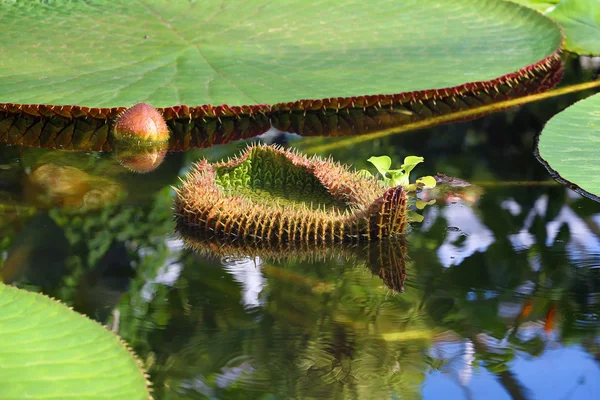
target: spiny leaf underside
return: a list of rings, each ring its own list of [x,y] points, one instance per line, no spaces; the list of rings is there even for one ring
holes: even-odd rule
[[[474,82],[451,88],[400,93],[395,95],[378,95],[316,100],[303,100],[272,105],[229,106],[225,105],[216,106],[206,105],[191,107],[184,105],[158,109],[166,121],[170,131],[169,151],[184,151],[191,148],[204,147],[257,136],[267,131],[272,125],[277,129],[307,136],[320,135],[336,136],[364,134],[387,128],[404,126],[436,116],[449,114],[476,107],[547,90],[557,84],[562,76],[562,67],[559,50],[537,63],[510,74],[490,81]],[[15,145],[85,151],[112,151],[112,128],[115,120],[127,107],[105,108],[93,108],[70,105],[66,106],[0,103],[0,141]]]
[[[308,158],[292,151],[266,146],[251,146],[236,159],[212,165],[205,160],[196,164],[192,172],[187,175],[182,187],[176,190],[175,213],[178,224],[187,226],[187,231],[195,230],[200,234],[213,234],[219,238],[263,240],[272,243],[298,242],[303,243],[329,243],[378,239],[402,234],[406,227],[406,196],[402,187],[386,189],[373,178],[361,177],[344,166],[316,157]],[[276,173],[283,167],[284,175]],[[238,167],[242,171],[235,174]]]

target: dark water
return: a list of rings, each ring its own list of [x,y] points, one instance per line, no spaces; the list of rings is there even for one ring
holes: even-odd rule
[[[214,255],[209,244],[197,253],[185,247],[174,231],[171,187],[201,155],[214,161],[239,152],[244,143],[170,154],[157,170],[143,175],[129,173],[109,154],[64,152],[0,146],[0,273],[4,281],[52,295],[110,326],[129,342],[147,366],[158,398],[165,399],[476,399],[588,399],[600,397],[600,205],[555,183],[532,154],[534,139],[546,120],[578,98],[563,97],[478,119],[327,150],[336,159],[365,169],[369,156],[389,154],[398,165],[405,155],[424,155],[425,164],[417,168],[417,175],[442,173],[471,181],[475,186],[439,197],[437,203],[424,209],[424,222],[413,225],[406,242],[391,248],[338,248],[309,251],[248,250],[249,257]],[[263,139],[312,151],[337,139],[308,138],[272,133]],[[581,70],[577,60],[569,59],[565,83],[586,80],[594,72]]]

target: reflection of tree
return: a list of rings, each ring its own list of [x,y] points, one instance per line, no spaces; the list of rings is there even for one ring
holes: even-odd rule
[[[426,367],[421,355],[432,335],[418,316],[413,297],[404,295],[386,296],[380,280],[367,271],[339,258],[323,262],[300,261],[295,263],[263,263],[261,267],[269,282],[261,295],[265,305],[245,310],[237,282],[213,261],[206,262],[189,253],[183,260],[185,266],[175,288],[164,301],[168,308],[169,322],[150,339],[162,343],[157,352],[152,373],[158,390],[165,390],[165,385],[187,396],[200,392],[218,397],[244,398],[243,393],[270,393],[283,398],[295,397],[310,398],[317,396],[328,398],[389,398],[393,392],[405,398],[417,398]],[[399,328],[409,335],[394,335]]]
[[[200,258],[186,252],[182,253],[182,273],[172,289],[158,292],[148,305],[144,323],[133,329],[123,319],[122,332],[130,332],[143,355],[151,349],[152,374],[159,396],[176,392],[183,397],[249,398],[269,394],[277,397],[322,398],[360,398],[419,397],[419,386],[428,370],[439,361],[423,356],[433,343],[472,343],[473,355],[462,368],[466,386],[474,365],[482,365],[495,374],[508,393],[517,398],[527,398],[529,394],[509,366],[510,361],[524,352],[536,356],[546,351],[548,341],[544,335],[519,335],[534,326],[502,311],[510,304],[524,306],[526,299],[533,299],[533,308],[527,320],[543,320],[550,304],[556,304],[561,316],[560,327],[563,340],[581,341],[596,331],[594,324],[583,329],[577,316],[598,309],[589,302],[590,295],[598,291],[598,277],[589,268],[574,273],[560,242],[548,248],[545,225],[558,214],[550,211],[542,216],[536,214],[528,228],[537,244],[516,252],[508,235],[522,228],[529,209],[534,208],[536,198],[519,201],[524,212],[517,218],[498,206],[503,196],[486,196],[475,213],[494,234],[495,240],[485,252],[468,255],[459,265],[443,268],[435,250],[439,247],[447,225],[442,218],[435,219],[426,235],[415,229],[411,239],[407,286],[405,293],[394,296],[381,287],[381,281],[365,269],[356,266],[358,254],[324,258],[264,261],[255,250],[245,262],[255,263],[266,282],[260,294],[261,301],[251,306],[244,302],[237,280],[219,264],[233,261],[221,258],[228,248],[216,242],[219,257]],[[557,209],[553,202],[565,202],[565,198],[554,195],[547,210]],[[557,237],[568,243],[570,232],[563,229]],[[454,336],[435,334],[441,331],[452,331]],[[517,189],[512,198],[519,198]]]
[[[448,222],[441,218],[445,214],[438,212],[436,218],[430,223],[427,236],[412,239],[411,256],[415,270],[416,277],[409,274],[409,283],[425,289],[424,306],[436,325],[451,330],[474,344],[476,361],[497,375],[499,381],[514,398],[525,398],[529,395],[507,364],[523,352],[538,356],[555,341],[553,320],[559,316],[560,340],[578,342],[597,331],[597,324],[582,324],[581,316],[598,311],[597,305],[590,302],[590,294],[598,291],[598,277],[593,268],[575,268],[575,261],[567,248],[581,239],[575,232],[581,232],[584,225],[589,226],[584,217],[579,222],[571,216],[566,224],[559,226],[555,224],[570,202],[563,187],[551,187],[537,191],[546,193],[534,198],[526,188],[502,189],[502,194],[490,189],[479,203],[477,213],[485,227],[494,233],[495,239],[483,253],[471,251],[458,265],[442,269],[431,252],[418,251],[414,248],[427,244],[431,248],[439,248],[439,243],[431,243],[432,239],[442,237]],[[516,203],[521,212],[512,212],[498,206],[507,198]],[[586,241],[598,241],[598,237],[591,239],[589,231],[584,237]],[[597,208],[587,209],[592,214],[599,212]],[[511,315],[508,311],[516,306],[517,311]],[[590,249],[586,249],[583,254],[590,254]],[[541,320],[538,324],[530,321]]]

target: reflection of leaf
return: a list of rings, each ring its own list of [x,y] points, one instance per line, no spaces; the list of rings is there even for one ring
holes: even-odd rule
[[[144,373],[136,360],[118,338],[98,324],[78,314],[48,297],[0,284],[0,307],[2,314],[0,321],[0,363],[2,370],[0,377],[0,398],[29,398],[34,399],[57,398],[79,398],[94,399],[107,398],[129,400],[150,398]]]
[[[545,127],[539,139],[538,148],[538,154],[540,159],[558,181],[565,183],[575,190],[600,202],[600,164],[598,157],[600,150],[600,94],[596,94],[571,106],[551,119]]]
[[[425,208],[428,205],[432,205],[436,203],[436,200],[434,199],[428,201],[424,201],[419,199],[416,200],[416,205],[417,209],[421,210]]]
[[[57,0],[52,2],[0,2],[1,22],[7,29],[0,30],[0,51],[3,61],[0,68],[0,102],[21,103],[75,104],[93,107],[127,106],[144,101],[156,107],[207,104],[249,105],[294,102],[303,99],[333,99],[330,106],[339,108],[338,96],[361,108],[354,96],[402,93],[431,89],[431,96],[439,95],[433,90],[464,85],[467,65],[469,82],[486,82],[500,77],[514,83],[514,72],[540,62],[556,52],[562,40],[559,30],[539,15],[508,2],[471,0],[400,2],[393,0],[379,0],[376,10],[362,0],[345,1],[343,7],[333,2],[269,2],[265,1],[187,2],[167,7],[161,1],[95,0],[90,2]],[[312,102],[300,101],[304,109],[313,107]],[[460,98],[465,90],[457,90],[451,95]]]

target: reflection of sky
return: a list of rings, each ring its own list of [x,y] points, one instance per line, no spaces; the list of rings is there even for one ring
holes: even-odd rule
[[[534,357],[521,353],[508,364],[510,374],[521,388],[526,399],[570,400],[575,399],[600,399],[600,364],[579,345],[564,347],[555,341],[556,337],[550,341],[555,348],[546,349],[540,357]],[[511,395],[501,383],[499,378],[484,368],[468,365],[467,361],[471,360],[470,342],[466,340],[457,343],[435,344],[431,350],[431,356],[446,361],[440,371],[434,371],[428,375],[423,385],[423,399],[510,399]],[[428,230],[439,217],[445,218],[447,226],[451,228],[437,254],[440,263],[446,267],[459,264],[465,259],[477,252],[483,252],[494,242],[497,235],[482,223],[476,212],[464,205],[453,204],[426,215],[424,230]],[[600,231],[600,214],[585,219],[578,216],[570,205],[564,205],[552,220],[546,222],[546,242],[538,244],[551,248],[556,244],[560,230],[568,227],[569,235],[564,247],[570,261],[576,266],[600,267],[600,240],[595,232]],[[536,237],[530,232],[536,218],[545,218],[548,206],[548,195],[541,195],[529,210],[523,208],[513,199],[504,199],[499,204],[499,209],[505,210],[514,217],[521,215],[523,219],[518,231],[507,236],[515,252],[527,250],[536,244]],[[498,311],[502,317],[515,318],[522,310],[522,302],[501,302]],[[544,335],[542,322],[522,324],[520,337]],[[532,282],[527,281],[514,292],[523,295],[531,292]],[[534,270],[539,270],[539,259],[534,257],[530,261]]]
[[[141,294],[142,298],[147,302],[151,301],[155,294],[157,284],[167,285],[172,287],[179,277],[182,270],[183,266],[179,261],[179,255],[184,246],[182,240],[177,238],[167,238],[166,241],[167,248],[169,249],[169,256],[162,267],[158,271],[155,277],[147,280],[142,289]],[[137,252],[143,257],[149,256],[154,251],[148,248],[142,248]]]
[[[594,359],[579,346],[569,346],[545,351],[540,357],[534,358],[519,357],[508,364],[511,371],[523,388],[523,392],[528,399],[553,400],[600,399],[600,366]],[[483,368],[475,369],[468,384],[462,388],[455,375],[436,371],[428,375],[424,383],[423,394],[423,399],[510,399],[511,397],[493,374]]]
[[[458,228],[458,230],[449,230],[443,244],[439,247],[437,252],[439,260],[444,267],[448,267],[454,265],[459,265],[466,258],[476,252],[484,252],[495,240],[492,231],[483,224],[475,213],[473,209],[462,204],[459,203],[446,206],[442,211],[442,216],[446,219],[448,226]]]
[[[517,233],[509,235],[509,239],[515,251],[520,251],[528,249],[535,244],[535,239],[534,235],[530,233],[530,230],[536,217],[537,216],[544,217],[547,211],[548,199],[547,195],[540,196],[535,202],[534,206],[528,213],[523,223],[523,227]],[[520,214],[520,211],[515,214],[515,208],[513,205],[512,210],[509,210],[513,216]],[[506,201],[501,203],[501,205],[505,205]]]
[[[260,299],[259,297],[267,281],[262,274],[260,266],[264,262],[258,257],[253,258],[249,257],[242,257],[240,258],[225,258],[221,260],[223,266],[226,271],[233,276],[236,281],[242,284],[242,302],[246,308],[252,308],[260,306],[264,303],[264,299]]]
[[[449,230],[444,241],[437,251],[438,259],[443,266],[448,267],[461,264],[465,259],[477,252],[483,252],[496,241],[494,233],[482,223],[479,217],[473,209],[459,202],[442,208],[432,207],[425,212],[425,218],[420,231],[427,232],[439,217],[445,218]],[[566,245],[567,254],[570,261],[579,266],[584,265],[589,267],[600,266],[600,240],[591,228],[600,231],[600,213],[585,220],[577,215],[569,205],[564,205],[554,219],[546,223],[546,247],[552,247],[556,241],[559,231],[567,226],[570,233],[569,241]],[[525,210],[512,198],[505,199],[499,202],[499,208],[507,211],[513,216],[521,215],[525,211],[522,227],[516,232],[508,235],[508,239],[516,252],[520,252],[531,248],[536,242],[535,236],[530,232],[534,222],[537,217],[545,218],[548,205],[548,195],[541,195],[530,210]],[[539,269],[539,260],[532,259],[530,262],[534,270]],[[574,196],[580,197],[576,192]]]
[[[520,352],[508,365],[510,375],[527,399],[600,399],[600,364],[580,346],[564,347],[557,342],[556,331],[547,343],[555,348],[547,348],[541,356],[535,358]],[[429,356],[447,361],[440,371],[434,371],[427,375],[422,391],[423,399],[510,399],[511,395],[501,383],[500,379],[484,367],[476,367],[474,346],[468,338],[457,342],[434,344],[429,351]],[[485,252],[501,233],[494,232],[482,222],[476,210],[459,202],[443,207],[431,207],[426,210],[424,222],[419,229],[423,232],[428,231],[439,218],[443,218],[449,229],[443,242],[437,250],[437,256],[441,264],[446,267],[458,265],[476,252]],[[546,242],[538,245],[551,247],[555,244],[559,231],[568,225],[570,235],[565,247],[570,260],[575,264],[589,266],[600,265],[600,239],[589,226],[600,227],[600,214],[584,220],[576,214],[571,207],[565,204],[552,221],[546,222]],[[261,306],[265,301],[260,295],[267,282],[260,269],[262,262],[259,258],[222,259],[223,268],[242,285],[242,302],[247,309]],[[504,210],[514,217],[521,216],[522,220],[517,232],[506,235],[516,253],[527,250],[535,244],[536,237],[530,232],[537,217],[545,219],[548,207],[548,195],[541,195],[530,209],[523,209],[513,198],[499,202],[499,210]],[[546,342],[543,322],[538,321],[522,323],[518,337],[525,342],[535,336],[542,336]],[[502,318],[515,319],[523,309],[522,301],[505,301],[499,302],[498,313]],[[504,340],[498,341],[482,333],[477,336],[489,348],[507,348],[512,346]],[[531,294],[535,287],[533,281],[525,281],[513,291],[515,295],[526,296]],[[532,257],[528,260],[533,270],[539,270],[540,259]],[[495,292],[484,293],[485,298],[496,296]],[[474,291],[473,298],[468,300],[479,301]],[[224,373],[222,380],[230,376]]]
[[[563,206],[555,219],[546,224],[547,235],[546,246],[551,247],[555,240],[560,229],[565,226],[568,226],[570,233],[570,240],[566,247],[568,256],[570,261],[577,265],[594,266],[598,266],[600,259],[600,240],[592,231],[585,221],[581,218],[568,206]],[[597,218],[592,218],[590,223],[597,226]]]

